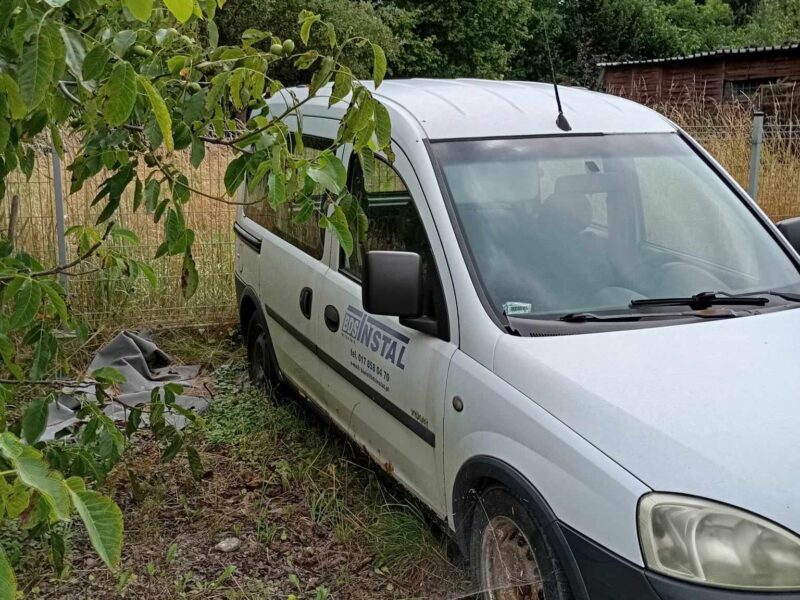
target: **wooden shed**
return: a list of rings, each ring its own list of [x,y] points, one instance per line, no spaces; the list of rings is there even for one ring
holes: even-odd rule
[[[800,43],[788,43],[778,46],[762,47],[728,48],[682,56],[655,59],[600,63],[600,87],[608,92],[648,104],[682,105],[688,102],[721,103],[732,101],[752,101],[766,112],[777,113],[783,107],[793,106],[792,113],[797,116],[800,102],[800,84]]]

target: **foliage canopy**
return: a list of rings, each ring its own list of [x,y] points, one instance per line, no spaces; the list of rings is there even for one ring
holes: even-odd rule
[[[339,144],[351,144],[367,170],[377,151],[391,156],[389,116],[348,65],[349,57],[358,57],[361,69],[368,57],[371,78],[377,88],[386,74],[387,59],[381,46],[356,33],[342,35],[335,25],[307,9],[291,18],[300,40],[249,27],[238,38],[221,41],[215,17],[225,0],[4,0],[0,6],[0,199],[9,173],[19,169],[30,179],[36,157],[50,148],[63,156],[62,135],[78,138],[81,150],[70,166],[70,192],[78,191],[90,179],[101,181],[93,203],[99,209],[95,223],[80,223],[69,229],[77,257],[66,265],[45,265],[0,233],[0,520],[19,520],[27,530],[50,540],[57,572],[63,565],[63,523],[80,517],[99,556],[112,569],[119,563],[122,545],[122,513],[113,500],[86,486],[100,482],[121,460],[128,440],[146,422],[167,461],[183,455],[195,476],[203,471],[191,439],[203,421],[174,402],[181,389],[172,383],[154,391],[148,409],[132,409],[123,429],[101,411],[121,381],[118,372],[104,367],[83,380],[94,385],[94,397],[78,392],[83,422],[67,440],[43,440],[49,407],[68,378],[80,378],[67,356],[87,338],[88,328],[71,315],[69,300],[57,276],[70,276],[84,269],[109,270],[134,282],[139,279],[155,282],[149,262],[128,257],[113,240],[137,241],[136,234],[114,222],[121,203],[130,201],[133,211],[144,211],[163,227],[163,240],[153,257],[176,256],[182,261],[181,291],[189,299],[199,284],[193,254],[195,235],[185,217],[187,204],[198,194],[217,202],[238,203],[234,195],[245,180],[250,187],[266,182],[269,205],[296,203],[296,222],[315,218],[334,233],[348,254],[354,245],[346,219],[356,204],[344,188],[344,167],[334,151]],[[329,105],[349,99],[337,137],[332,146],[312,159],[303,154],[300,133],[291,131],[286,122],[329,82],[336,82]],[[226,196],[217,198],[190,187],[187,176],[174,163],[178,152],[190,153],[193,168],[202,169],[208,147],[219,146],[234,156],[225,173]],[[14,575],[5,553],[0,548],[0,600],[15,598]],[[302,98],[286,90],[280,74],[308,83],[308,95]],[[171,412],[188,420],[190,426],[179,432],[166,416]],[[278,94],[285,103],[271,110],[267,99]]]

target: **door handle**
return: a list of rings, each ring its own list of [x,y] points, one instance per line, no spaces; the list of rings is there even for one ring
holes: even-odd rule
[[[312,307],[313,293],[312,289],[308,287],[304,287],[300,293],[300,297],[299,304],[301,312],[307,319],[311,319],[311,311]]]
[[[326,305],[324,312],[324,317],[325,323],[328,328],[331,332],[335,332],[338,330],[340,321],[339,314],[336,308],[331,305]]]

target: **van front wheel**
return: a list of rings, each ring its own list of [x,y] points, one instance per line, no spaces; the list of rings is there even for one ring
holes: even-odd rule
[[[503,487],[490,487],[481,494],[475,508],[470,537],[470,560],[474,579],[479,586],[479,597],[483,600],[568,600],[572,598],[563,569],[535,519],[515,496]]]

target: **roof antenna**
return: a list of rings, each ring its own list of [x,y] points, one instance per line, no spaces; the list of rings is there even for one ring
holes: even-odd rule
[[[563,113],[556,76],[551,51],[548,33],[548,25],[545,21],[544,28],[548,57],[557,105],[558,111],[558,115],[556,120],[556,124],[561,130],[567,132],[572,130],[571,126]]]

